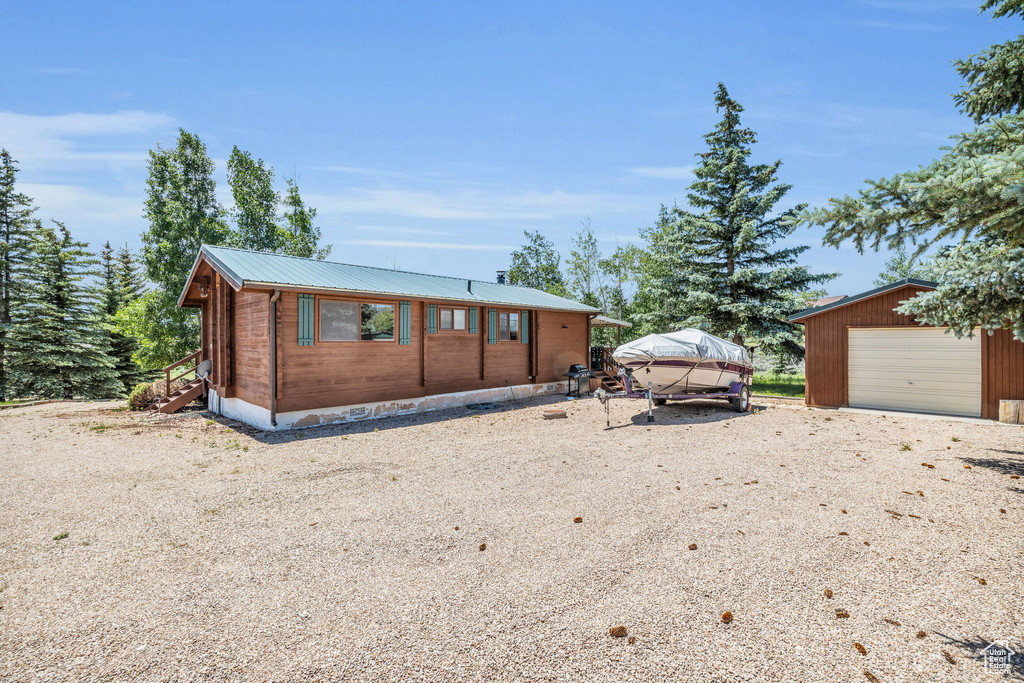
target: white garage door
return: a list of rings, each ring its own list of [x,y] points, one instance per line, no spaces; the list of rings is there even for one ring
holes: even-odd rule
[[[849,333],[848,376],[848,398],[850,407],[876,408],[970,416],[981,416],[981,338],[977,333],[973,339],[959,338],[945,332],[945,328],[914,327],[850,328]]]

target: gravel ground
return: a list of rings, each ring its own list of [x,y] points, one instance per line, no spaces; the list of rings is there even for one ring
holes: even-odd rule
[[[977,655],[989,640],[1010,640],[1024,654],[1024,533],[1024,428],[839,412],[760,402],[758,411],[742,416],[705,403],[657,407],[657,423],[647,425],[639,402],[614,401],[607,429],[605,410],[594,399],[567,403],[569,419],[542,420],[551,400],[473,413],[467,409],[281,434],[266,434],[198,413],[162,419],[142,418],[108,404],[54,404],[0,412],[0,678],[7,680],[554,680],[995,681]],[[608,629],[622,625],[630,637],[612,638]],[[1009,676],[1024,678],[1024,658]]]

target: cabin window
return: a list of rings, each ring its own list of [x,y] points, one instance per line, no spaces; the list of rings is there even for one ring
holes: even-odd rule
[[[440,308],[440,330],[466,330],[466,310],[458,308]]]
[[[395,305],[372,304],[321,299],[320,304],[320,341],[356,341],[360,340],[379,341],[394,341]]]
[[[499,312],[499,340],[504,341],[517,341],[519,338],[519,313],[513,313]]]

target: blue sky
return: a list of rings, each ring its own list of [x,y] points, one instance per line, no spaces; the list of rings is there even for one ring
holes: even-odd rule
[[[480,2],[270,3],[12,3],[5,8],[4,83],[0,95],[0,143],[20,161],[23,190],[35,198],[42,217],[64,220],[82,239],[139,245],[147,150],[157,143],[172,144],[179,125],[201,136],[215,159],[223,203],[229,204],[223,161],[235,144],[266,160],[282,176],[295,176],[306,199],[314,206],[333,260],[485,279],[504,266],[526,230],[541,230],[566,254],[571,236],[588,216],[605,250],[637,239],[637,230],[654,223],[660,204],[684,203],[701,136],[716,123],[712,95],[720,80],[746,108],[745,122],[760,133],[754,161],[783,160],[781,178],[794,185],[790,200],[815,204],[859,188],[863,179],[902,171],[932,159],[949,135],[970,127],[948,97],[960,84],[949,62],[1018,34],[1019,22],[978,16],[975,2],[958,0],[745,1],[714,3]],[[827,287],[833,293],[853,293],[869,288],[886,255],[820,247],[822,231],[802,229],[791,240],[813,246],[804,259],[814,270],[844,273]]]

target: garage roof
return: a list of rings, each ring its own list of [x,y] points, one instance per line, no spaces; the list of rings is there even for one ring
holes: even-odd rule
[[[225,247],[202,245],[195,264],[205,259],[236,288],[249,287],[275,288],[284,287],[317,290],[391,295],[444,300],[597,313],[599,309],[536,289],[469,279],[415,273],[396,270],[340,263]],[[191,283],[191,276],[179,301],[180,306]]]
[[[908,286],[915,286],[930,289],[935,289],[939,286],[937,282],[910,278],[897,281],[856,295],[848,296],[829,304],[805,309],[787,317],[790,322],[797,322],[809,317],[891,291]]]

